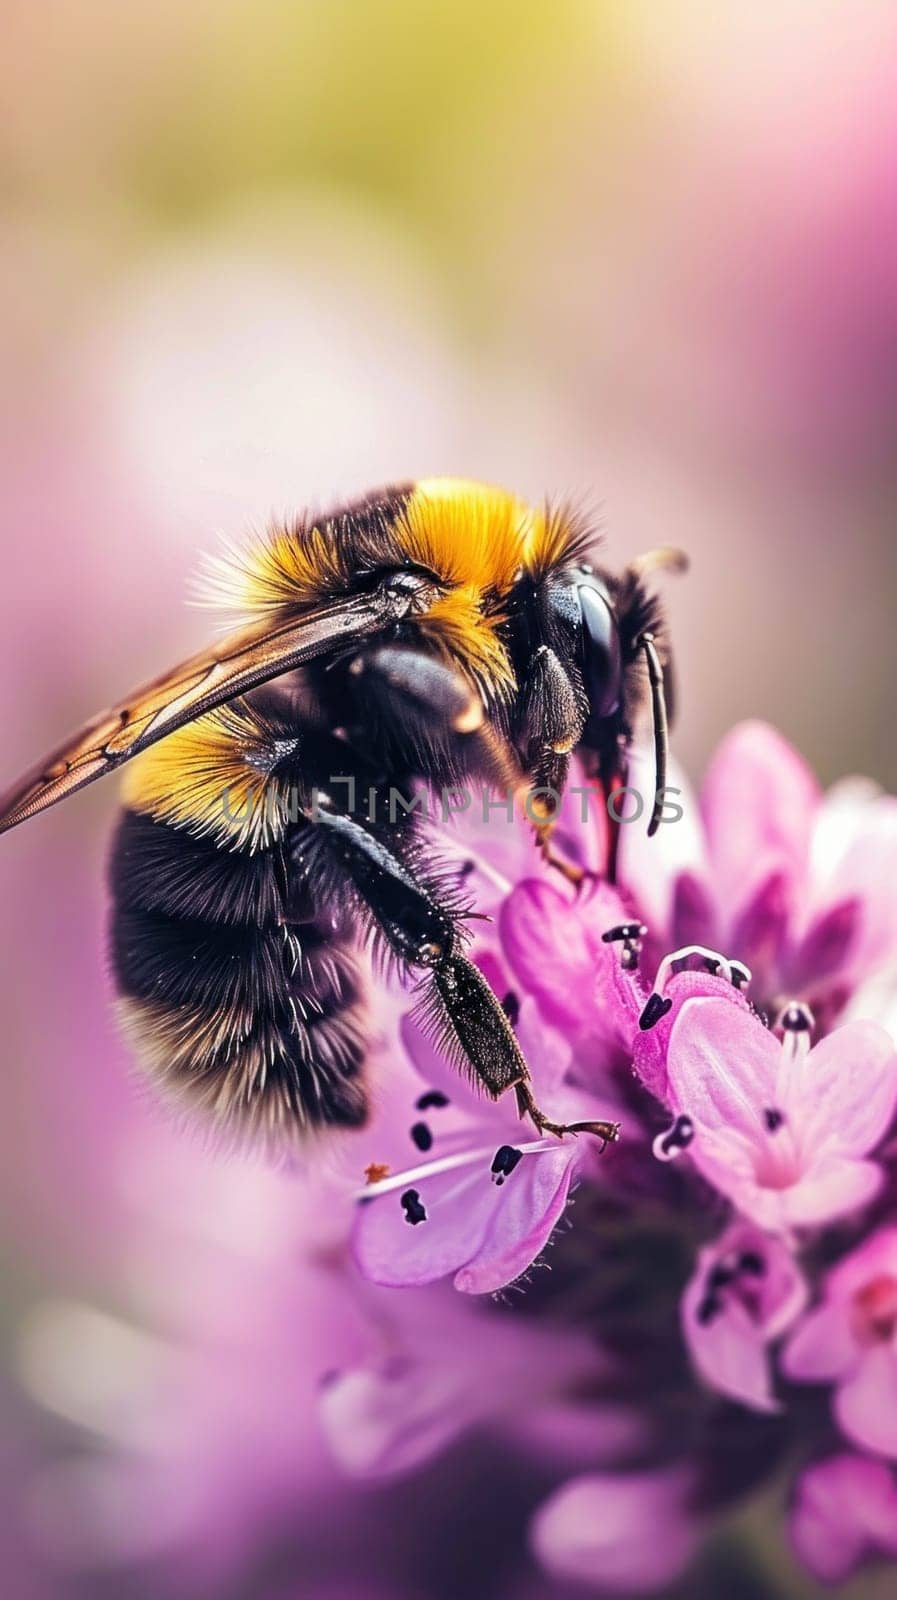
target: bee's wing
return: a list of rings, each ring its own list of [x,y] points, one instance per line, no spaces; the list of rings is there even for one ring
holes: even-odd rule
[[[412,609],[423,609],[426,598],[421,592],[412,597],[383,585],[372,592],[335,601],[264,633],[258,626],[229,637],[129,695],[116,706],[94,718],[0,796],[0,832],[6,831],[116,768],[181,725],[312,658],[335,651],[390,624]]]

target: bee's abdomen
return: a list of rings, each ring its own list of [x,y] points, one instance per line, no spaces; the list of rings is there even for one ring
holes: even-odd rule
[[[243,1129],[276,1139],[328,1126],[357,1126],[365,1120],[361,980],[348,929],[335,928],[323,910],[287,888],[279,845],[253,851],[232,849],[136,811],[125,810],[117,832],[111,862],[112,895],[111,958],[124,1027],[142,1063],[167,1087],[235,1133]]]

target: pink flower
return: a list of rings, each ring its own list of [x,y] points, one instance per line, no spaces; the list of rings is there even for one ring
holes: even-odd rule
[[[783,1356],[783,1369],[793,1379],[809,1382],[830,1382],[835,1385],[834,1410],[840,1427],[855,1443],[872,1452],[897,1458],[897,1225],[878,1229],[844,1259],[826,1276],[822,1303],[805,1315],[789,1341]]]
[[[515,977],[536,1000],[545,1019],[586,1048],[589,1040],[620,1050],[629,1044],[631,1029],[615,995],[614,974],[619,964],[615,948],[602,940],[607,929],[632,920],[617,890],[596,879],[586,881],[576,894],[555,875],[550,882],[529,878],[517,884],[503,903],[498,917],[502,951]]]
[[[716,998],[728,1006],[750,1014],[750,1009],[728,962],[708,951],[703,958],[693,946],[694,953],[673,951],[660,965],[649,994],[639,974],[630,974],[621,965],[614,968],[613,981],[618,1003],[628,1018],[629,1054],[633,1068],[643,1084],[658,1099],[672,1106],[674,1096],[670,1086],[668,1066],[669,1045],[673,1028],[684,1006],[693,999]],[[612,998],[599,986],[597,1004],[611,1010]],[[699,965],[678,967],[679,959],[685,962],[696,959]]]
[[[768,1348],[791,1324],[807,1302],[806,1280],[782,1241],[767,1236],[751,1225],[737,1221],[709,1246],[699,1252],[697,1267],[682,1301],[682,1328],[695,1368],[704,1381],[730,1397],[760,1411],[775,1411],[781,1408],[771,1392]]]
[[[845,1452],[808,1467],[798,1481],[790,1519],[790,1535],[796,1554],[813,1575],[825,1583],[842,1583],[866,1558],[883,1555],[897,1558],[897,1489],[891,1472],[883,1463]]]
[[[409,1014],[401,1020],[401,1040],[419,1075],[403,1119],[422,1158],[361,1190],[353,1236],[354,1255],[367,1279],[391,1286],[423,1285],[452,1274],[456,1289],[475,1294],[493,1292],[520,1276],[541,1253],[563,1213],[574,1181],[597,1160],[594,1139],[539,1137],[519,1119],[512,1093],[491,1103],[446,1069],[436,1049]],[[600,1106],[564,1080],[572,1055],[564,1037],[543,1021],[532,997],[520,1002],[516,1032],[533,1067],[535,1087],[542,1106],[559,1119],[579,1120],[610,1115],[607,1102]]]
[[[532,1526],[532,1543],[539,1560],[555,1578],[588,1583],[591,1587],[614,1595],[650,1593],[673,1581],[686,1568],[698,1541],[699,1523],[688,1504],[692,1483],[687,1471],[674,1469],[621,1475],[593,1473],[569,1480],[539,1509]]]
[[[517,1319],[489,1315],[490,1307],[439,1289],[429,1289],[373,1300],[368,1309],[378,1311],[380,1335],[364,1360],[328,1373],[321,1387],[318,1416],[337,1464],[352,1477],[378,1481],[401,1477],[430,1460],[471,1427],[487,1422],[516,1429],[522,1419],[549,1419],[563,1395],[594,1376],[595,1354],[590,1340],[577,1332],[525,1326]],[[633,1437],[633,1424],[601,1412],[596,1433],[608,1443]],[[528,1448],[545,1453],[539,1437]]]
[[[808,1051],[806,1033],[787,1037],[783,1044],[754,1016],[725,999],[697,998],[684,1005],[670,1033],[667,1058],[672,1110],[689,1118],[695,1133],[688,1152],[700,1172],[758,1226],[776,1231],[829,1221],[861,1207],[879,1191],[883,1175],[879,1164],[867,1158],[888,1130],[897,1104],[897,1057],[890,1037],[873,1022],[849,1022]]]
[[[776,730],[760,722],[746,722],[733,729],[720,744],[704,780],[699,812],[682,779],[684,816],[680,822],[661,828],[649,849],[639,829],[625,827],[621,843],[621,875],[653,933],[670,948],[698,941],[730,952],[752,968],[754,1000],[775,1009],[792,998],[808,1000],[821,1027],[828,1027],[855,991],[892,965],[897,954],[897,903],[889,889],[897,873],[897,800],[858,780],[843,782],[824,796],[806,763]],[[632,782],[641,783],[641,764],[637,757]]]

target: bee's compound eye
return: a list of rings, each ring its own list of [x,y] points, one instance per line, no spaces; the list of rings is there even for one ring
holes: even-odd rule
[[[583,677],[592,716],[599,719],[609,717],[619,708],[622,690],[620,641],[616,619],[609,598],[600,582],[595,579],[578,584],[576,591],[581,615],[581,640]]]

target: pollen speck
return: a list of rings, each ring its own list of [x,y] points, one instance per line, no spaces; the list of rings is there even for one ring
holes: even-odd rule
[[[380,1163],[372,1162],[364,1169],[365,1182],[370,1185],[381,1181],[389,1175],[390,1169],[389,1165]]]

